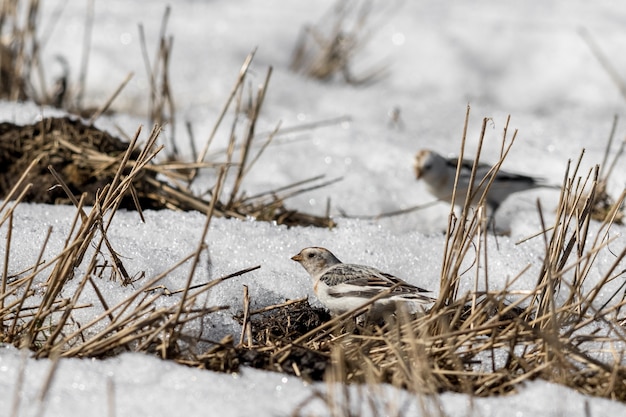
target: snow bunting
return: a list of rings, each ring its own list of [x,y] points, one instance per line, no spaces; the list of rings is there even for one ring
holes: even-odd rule
[[[389,293],[374,303],[370,312],[370,317],[380,317],[395,310],[395,303],[399,301],[412,302],[416,304],[432,303],[436,300],[423,294],[430,291],[412,285],[392,275],[380,271],[371,267],[353,264],[344,264],[327,249],[320,247],[309,247],[302,250],[291,259],[301,264],[313,279],[314,292],[321,303],[329,309],[332,315],[338,315],[357,308],[365,304],[372,298],[391,288]]]
[[[415,157],[414,166],[417,179],[423,179],[430,193],[440,200],[451,202],[457,167],[458,158],[451,158],[447,159],[432,150],[420,150]],[[499,170],[486,197],[486,203],[493,215],[505,199],[511,194],[540,187],[559,188],[558,186],[547,184],[541,179]],[[461,164],[454,205],[463,206],[466,197],[474,160],[463,160]],[[476,188],[493,166],[486,164],[478,164],[474,184]],[[486,178],[478,193],[474,191],[474,202],[478,201],[490,178]]]

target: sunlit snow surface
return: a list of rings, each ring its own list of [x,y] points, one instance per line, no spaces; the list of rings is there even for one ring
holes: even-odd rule
[[[490,117],[482,160],[495,161],[507,115],[511,115],[510,133],[519,128],[518,137],[503,169],[540,176],[560,184],[568,159],[576,160],[584,147],[583,172],[601,160],[614,113],[623,116],[624,100],[579,33],[587,29],[620,73],[625,66],[626,8],[614,2],[553,1],[509,2],[421,1],[378,4],[374,36],[353,69],[356,75],[380,63],[388,64],[389,76],[374,85],[355,87],[340,82],[320,83],[288,72],[290,55],[303,24],[316,23],[334,2],[253,1],[249,0],[187,1],[173,3],[169,26],[174,42],[170,77],[178,111],[176,127],[167,127],[164,136],[175,134],[183,154],[190,155],[184,122],[192,123],[197,149],[204,145],[247,53],[259,47],[252,67],[253,83],[261,84],[270,65],[274,70],[257,131],[271,131],[280,120],[285,128],[349,115],[352,121],[278,137],[243,183],[250,195],[322,174],[343,181],[287,201],[287,205],[308,212],[323,214],[330,197],[332,214],[373,215],[433,201],[411,171],[412,156],[425,146],[446,155],[458,153],[467,103],[472,106],[467,147],[469,154],[475,151],[483,117]],[[34,415],[41,406],[46,416],[122,415],[219,415],[223,416],[286,415],[323,385],[307,386],[297,378],[249,369],[236,376],[191,369],[138,354],[126,354],[106,361],[62,359],[43,406],[37,399],[52,362],[47,360],[33,361],[10,346],[0,348],[0,416],[8,415],[19,398],[19,416]],[[260,264],[260,269],[217,286],[208,296],[209,304],[233,306],[231,310],[214,315],[204,334],[216,338],[240,331],[231,316],[241,308],[242,285],[247,284],[255,307],[309,295],[315,304],[308,276],[290,257],[307,245],[326,246],[344,261],[372,265],[426,288],[437,290],[448,206],[442,204],[410,214],[377,221],[340,219],[335,230],[288,228],[262,223],[214,219],[207,240],[211,257],[204,256],[195,279],[201,282]],[[100,105],[131,70],[136,75],[114,105],[121,114],[97,124],[114,132],[119,125],[131,136],[147,109],[148,85],[140,50],[137,25],[143,22],[152,54],[166,2],[117,1],[97,2],[86,98]],[[136,213],[119,211],[109,233],[112,245],[123,257],[128,273],[155,276],[196,250],[205,218],[199,213],[146,212],[146,224],[141,223]],[[426,401],[429,407],[440,407],[448,415],[506,416],[584,416],[587,401],[591,416],[625,414],[625,405],[582,396],[566,388],[534,381],[511,397],[476,399],[449,393]],[[552,219],[559,192],[546,190],[515,195],[503,204],[497,221],[511,230],[511,236],[490,241],[490,288],[500,287],[530,263],[531,268],[515,285],[521,290],[533,287],[543,252],[543,242],[537,239],[515,246],[516,241],[541,229],[535,201],[541,197],[545,218]],[[59,253],[75,213],[72,208],[23,204],[15,214],[9,272],[21,271],[35,263],[47,227],[54,227],[47,255]],[[65,55],[76,77],[79,68],[85,6],[82,2],[45,2],[41,25],[53,28],[42,55],[53,69],[55,55]],[[0,103],[0,120],[26,124],[59,112],[26,104]],[[421,415],[420,401],[383,386],[376,395],[382,408],[389,403],[406,404],[408,415]],[[134,291],[104,280],[99,285],[104,297],[114,303]],[[171,291],[183,287],[189,268],[183,266],[163,282]],[[615,197],[626,182],[622,160],[608,186]],[[591,276],[600,276],[613,261],[611,253],[602,253]],[[329,415],[320,402],[311,402],[310,415]],[[400,108],[401,124],[392,125],[389,113]],[[227,135],[217,135],[215,150],[225,147]],[[461,291],[474,288],[471,277],[462,283]],[[624,235],[624,227],[612,227],[611,236]],[[613,247],[617,253],[624,245],[621,237]],[[67,3],[57,19],[58,6]],[[625,136],[620,123],[617,138]]]
[[[39,400],[43,383],[49,374],[52,364],[50,360],[27,360],[13,347],[5,347],[0,350],[0,399],[1,415],[8,415],[15,401],[16,382],[21,371],[23,376],[19,400],[22,415],[32,415],[43,409],[45,416],[105,416],[109,415],[196,416],[212,415],[229,416],[261,416],[290,415],[291,411],[306,402],[303,415],[330,415],[326,407],[318,400],[307,401],[313,392],[327,389],[322,384],[308,385],[295,377],[246,368],[241,374],[221,374],[189,368],[139,354],[125,354],[105,361],[93,360],[67,359],[59,362],[52,385],[42,404]],[[566,388],[553,384],[539,381],[525,385],[516,396],[468,399],[466,395],[446,393],[437,397],[413,398],[386,385],[360,392],[355,386],[351,391],[354,410],[363,409],[362,416],[376,416],[401,407],[409,415],[439,415],[439,409],[451,417],[473,415],[488,417],[531,416],[572,416],[621,415],[626,407],[621,404],[602,399],[591,399]],[[373,394],[376,413],[366,406]],[[586,405],[592,413],[586,415]]]

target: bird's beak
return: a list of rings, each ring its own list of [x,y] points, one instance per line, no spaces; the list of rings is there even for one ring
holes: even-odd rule
[[[298,254],[293,256],[290,258],[294,261],[298,262],[302,261],[303,258],[302,258],[301,254]]]
[[[415,170],[415,174],[417,179],[419,179],[421,178],[423,174],[423,171],[417,164],[414,166]]]
[[[417,153],[414,158],[414,167],[416,178],[419,179],[424,175],[424,171],[423,166],[424,156],[426,152],[428,151],[422,150],[418,152]]]

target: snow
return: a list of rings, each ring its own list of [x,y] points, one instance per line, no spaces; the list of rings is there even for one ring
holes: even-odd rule
[[[340,218],[339,212],[366,216],[432,202],[424,186],[414,179],[411,165],[414,152],[425,146],[446,154],[458,154],[466,106],[471,106],[467,154],[475,152],[483,117],[490,117],[482,160],[494,161],[500,150],[500,139],[507,115],[512,115],[510,131],[520,129],[514,146],[503,169],[541,176],[560,184],[568,159],[576,160],[584,147],[583,172],[601,161],[614,113],[623,116],[624,99],[578,32],[587,29],[617,69],[625,68],[626,10],[617,3],[555,0],[537,2],[463,1],[378,2],[375,33],[354,70],[356,76],[381,62],[389,65],[389,77],[369,86],[349,86],[339,80],[324,84],[289,72],[289,58],[301,27],[319,19],[335,2],[248,1],[183,1],[173,4],[167,32],[174,36],[171,76],[178,123],[165,129],[165,135],[175,134],[183,153],[189,155],[184,121],[192,122],[198,149],[203,146],[247,54],[258,46],[252,69],[254,87],[262,82],[269,65],[274,70],[257,131],[271,131],[280,119],[285,127],[348,116],[350,121],[278,137],[255,166],[243,187],[250,195],[321,174],[344,180],[287,201],[288,206],[312,213],[324,213],[328,198],[339,226],[333,230],[277,226],[261,222],[213,219],[208,236],[210,259],[205,255],[194,279],[199,283],[259,264],[262,268],[217,286],[207,296],[208,305],[232,305],[231,311],[215,314],[205,332],[214,339],[241,331],[231,315],[242,308],[242,284],[248,285],[255,308],[308,295],[316,306],[308,276],[290,257],[306,246],[326,246],[343,261],[372,265],[422,287],[437,289],[448,207],[444,203],[406,215],[372,221]],[[234,375],[197,370],[138,354],[125,354],[106,360],[61,359],[45,403],[38,397],[52,361],[36,360],[10,346],[0,347],[0,416],[9,415],[16,398],[20,398],[18,415],[74,416],[91,415],[219,415],[223,416],[288,415],[323,384],[309,385],[294,377],[250,369]],[[137,24],[143,22],[151,55],[155,51],[159,25],[167,2],[97,1],[86,97],[90,104],[100,105],[131,70],[136,75],[114,104],[120,115],[98,121],[98,126],[113,130],[117,124],[131,135],[140,123],[146,124],[148,85],[138,39]],[[440,406],[445,415],[516,416],[587,416],[625,414],[625,404],[589,397],[557,385],[535,380],[522,387],[517,395],[481,399],[448,392],[425,400],[432,413],[424,411],[420,401],[385,385],[374,392],[381,405],[406,401],[407,415],[435,415]],[[205,218],[199,213],[147,212],[145,225],[134,212],[119,211],[108,235],[131,275],[156,276],[196,249]],[[515,284],[518,289],[533,287],[544,246],[538,238],[517,246],[515,242],[540,230],[535,201],[539,197],[549,220],[558,200],[558,191],[542,190],[512,196],[500,209],[497,221],[511,229],[510,237],[490,238],[490,287],[500,287],[530,263],[531,269]],[[35,263],[47,227],[54,227],[45,257],[60,252],[75,214],[73,208],[22,204],[15,213],[9,272],[21,271]],[[53,62],[58,53],[66,57],[75,77],[79,67],[85,5],[79,2],[45,1],[42,25],[53,28],[43,53],[45,62]],[[60,112],[30,104],[0,103],[0,120],[26,124]],[[98,287],[111,304],[129,296],[135,289],[104,281]],[[189,264],[173,272],[162,283],[171,290],[184,287]],[[608,186],[615,197],[626,184],[626,171],[619,165]],[[593,270],[599,277],[615,259],[603,251]],[[304,415],[331,415],[321,403],[313,401]],[[394,127],[388,114],[400,108],[401,123]],[[462,281],[461,292],[473,289],[473,278]],[[626,228],[613,226],[610,235],[622,237]],[[225,146],[227,138],[218,135],[214,149]],[[64,8],[52,27],[52,15],[64,4]],[[95,300],[95,295],[87,291],[85,301]],[[616,249],[623,247],[623,238],[616,240]],[[618,125],[618,141],[625,130]]]
[[[51,388],[42,404],[40,398],[42,381],[46,380],[52,366],[51,360],[28,360],[13,347],[4,347],[0,355],[0,405],[3,415],[7,415],[13,405],[15,385],[20,371],[25,367],[20,398],[21,415],[35,415],[36,411],[43,409],[44,415],[82,416],[133,415],[172,416],[219,415],[223,416],[286,415],[304,402],[303,415],[331,415],[319,399],[308,401],[313,391],[322,387],[308,385],[295,377],[246,368],[239,374],[221,374],[185,367],[140,354],[127,353],[111,359],[97,360],[63,359],[58,365]],[[363,408],[363,416],[385,415],[380,412],[402,406],[406,415],[438,415],[439,410],[451,417],[474,415],[486,417],[531,416],[555,417],[565,415],[571,416],[620,415],[624,412],[624,405],[604,399],[590,398],[556,384],[539,381],[524,385],[518,394],[502,397],[469,399],[465,394],[445,393],[435,397],[415,398],[395,389],[385,386],[359,392],[354,386],[351,391],[355,409]],[[375,395],[378,414],[357,401]],[[587,406],[591,414],[586,413]]]

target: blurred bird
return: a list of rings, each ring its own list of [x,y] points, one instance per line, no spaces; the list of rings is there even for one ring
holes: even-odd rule
[[[450,202],[452,198],[457,167],[458,158],[445,158],[432,150],[420,150],[415,157],[414,166],[417,179],[423,179],[426,184],[428,191],[440,200]],[[542,187],[561,188],[557,186],[546,184],[543,179],[507,172],[499,169],[485,199],[492,216],[506,198],[511,194]],[[454,204],[461,207],[465,202],[474,160],[462,160],[457,185]],[[491,169],[491,165],[481,163],[477,167],[474,184],[476,188]],[[486,178],[479,191],[474,190],[474,198],[472,203],[477,203],[490,179]]]
[[[307,247],[291,259],[301,264],[313,279],[314,291],[319,301],[329,309],[332,315],[338,315],[357,308],[364,305],[372,298],[386,291],[390,292],[378,300],[373,305],[369,313],[370,317],[379,318],[396,310],[396,302],[412,302],[416,304],[432,303],[436,300],[423,294],[430,291],[412,285],[392,275],[380,271],[372,267],[353,264],[344,264],[327,249],[320,247]]]

